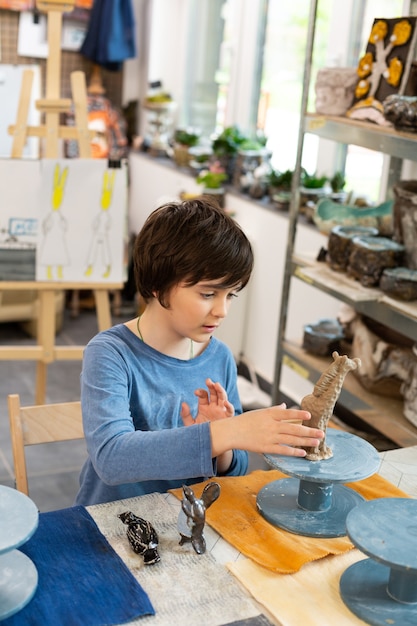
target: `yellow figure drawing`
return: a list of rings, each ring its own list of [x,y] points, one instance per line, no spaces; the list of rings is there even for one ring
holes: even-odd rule
[[[92,222],[92,238],[87,260],[87,268],[85,272],[85,276],[92,275],[97,259],[98,255],[101,255],[101,259],[104,269],[103,278],[108,278],[111,271],[111,255],[108,234],[111,224],[111,219],[109,215],[109,210],[112,201],[114,184],[116,173],[116,169],[110,172],[106,170],[103,175],[101,202],[101,209]]]
[[[44,236],[40,252],[40,264],[46,267],[46,277],[49,281],[54,279],[54,267],[56,271],[56,279],[63,279],[63,267],[70,263],[65,234],[67,229],[67,220],[62,214],[60,210],[64,195],[64,189],[68,174],[68,167],[64,168],[60,173],[60,167],[57,163],[54,170],[52,195],[51,200],[52,210],[42,222],[42,228]]]

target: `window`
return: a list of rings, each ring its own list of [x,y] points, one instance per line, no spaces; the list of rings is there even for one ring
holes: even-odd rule
[[[224,101],[224,96],[222,92],[222,84],[217,78],[222,61],[221,56],[222,44],[224,40],[225,22],[223,16],[224,0],[192,0],[189,4],[188,37],[184,96],[182,100],[182,113],[183,125],[200,129],[203,135],[210,136],[218,125],[219,109]]]
[[[259,122],[264,125],[264,132],[269,139],[268,144],[272,151],[271,163],[275,169],[282,171],[294,168],[296,157],[305,61],[306,43],[310,5],[309,0],[293,0],[289,3],[278,0],[269,0],[268,5],[263,61],[259,113]],[[330,0],[320,3],[316,30],[313,75],[320,66],[325,66],[326,43],[328,39],[329,26]],[[316,170],[317,148],[317,137],[306,137],[303,156],[303,166],[312,174]]]
[[[253,135],[258,127],[263,129],[272,153],[271,162],[274,168],[283,171],[294,167],[296,159],[310,4],[310,0],[169,0],[152,0],[153,5],[160,8],[153,24],[150,79],[160,79],[179,103],[178,126],[199,128],[206,141],[225,127],[236,124],[247,134]],[[314,110],[314,85],[318,68],[334,65],[355,67],[365,47],[374,17],[391,17],[409,14],[411,0],[319,0],[318,5],[308,110]],[[345,170],[347,189],[376,201],[381,192],[381,176],[385,163],[383,155],[354,146],[347,147],[306,134],[304,139],[303,166],[309,173],[332,175],[337,170]],[[171,28],[175,19],[176,29]]]

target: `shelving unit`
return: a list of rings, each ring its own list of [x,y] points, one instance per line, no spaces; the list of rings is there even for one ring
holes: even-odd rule
[[[307,112],[308,97],[318,0],[311,2],[307,40],[300,128],[295,169],[292,184],[292,195],[289,213],[289,224],[281,307],[276,352],[275,370],[272,394],[273,403],[279,403],[282,368],[288,366],[298,375],[314,384],[328,365],[330,359],[314,357],[301,348],[301,341],[288,340],[286,332],[291,281],[295,278],[353,307],[358,313],[363,314],[415,341],[417,336],[417,304],[396,301],[375,288],[366,288],[343,273],[333,271],[327,264],[296,256],[294,249],[299,212],[301,165],[305,133],[312,133],[322,138],[345,144],[353,144],[390,155],[391,161],[389,184],[400,178],[402,159],[417,161],[417,138],[414,134],[400,131],[370,123],[332,116],[325,116]],[[400,400],[368,393],[352,375],[346,379],[338,404],[348,409],[364,422],[402,448],[417,444],[417,428],[404,417],[402,404]]]

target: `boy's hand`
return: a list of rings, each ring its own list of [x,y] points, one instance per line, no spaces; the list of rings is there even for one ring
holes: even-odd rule
[[[234,416],[235,413],[233,405],[227,399],[227,393],[220,383],[214,383],[209,377],[206,381],[208,391],[204,389],[196,389],[195,394],[198,398],[198,412],[195,418],[191,415],[190,406],[184,402],[182,403],[181,416],[185,426],[189,426],[193,424],[214,421]]]

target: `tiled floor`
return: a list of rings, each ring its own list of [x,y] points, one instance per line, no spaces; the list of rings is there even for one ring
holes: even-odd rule
[[[62,444],[46,445],[27,450],[30,495],[41,512],[67,507],[72,505],[78,486],[79,472],[86,455],[84,442],[67,442]],[[34,362],[26,361],[0,361],[0,484],[13,486],[12,460],[7,409],[7,393],[20,393],[22,405],[32,404],[34,400],[34,393],[36,369]],[[381,453],[382,460],[381,474],[386,478],[411,495],[417,498],[417,447],[400,450],[391,450]],[[47,402],[71,401],[79,399],[79,379],[81,368],[81,362],[75,361],[57,362],[48,367]],[[84,345],[97,331],[97,321],[94,311],[82,310],[77,318],[72,318],[66,311],[63,327],[56,340],[57,344],[68,345]],[[4,324],[0,325],[0,345],[33,344],[34,340],[27,337],[18,324]],[[266,468],[263,458],[258,455],[251,455],[250,469]],[[133,310],[126,306],[121,316],[113,319],[114,324],[131,318],[134,314]]]

